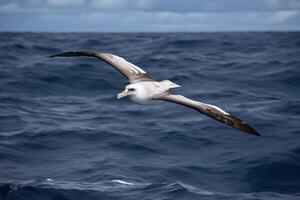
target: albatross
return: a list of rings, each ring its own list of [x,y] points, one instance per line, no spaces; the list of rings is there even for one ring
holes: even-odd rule
[[[117,98],[120,99],[127,96],[133,101],[141,104],[149,103],[160,100],[174,103],[182,105],[191,108],[220,122],[228,125],[239,130],[252,135],[259,136],[261,135],[254,129],[245,122],[236,117],[220,108],[216,106],[201,102],[190,99],[181,95],[174,94],[171,89],[180,87],[179,85],[169,80],[157,81],[149,76],[144,70],[137,66],[127,61],[123,58],[113,54],[96,52],[86,51],[74,51],[72,52],[66,52],[49,56],[52,57],[73,57],[82,56],[93,57],[101,60],[110,65],[117,70],[128,79],[129,84],[125,88],[122,92],[117,95]]]

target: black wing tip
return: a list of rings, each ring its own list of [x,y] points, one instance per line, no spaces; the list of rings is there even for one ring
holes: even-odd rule
[[[48,56],[48,58],[61,57],[65,57],[66,55],[64,54],[68,54],[71,52],[63,52],[65,53],[61,53]]]
[[[243,121],[241,125],[236,128],[238,128],[242,131],[251,135],[257,136],[259,137],[262,135],[259,133],[253,128],[244,122]]]
[[[98,53],[90,51],[68,51],[70,52],[65,52],[48,56],[48,58],[59,57],[66,57],[81,56],[94,56]]]
[[[253,129],[254,130],[250,132],[246,132],[248,133],[255,136],[259,137],[263,136],[255,130]]]
[[[250,126],[246,124],[244,124],[244,126],[240,128],[240,130],[245,132],[251,135],[252,135],[256,136],[261,137],[261,134],[256,131],[255,129]]]
[[[258,136],[256,137],[261,137],[261,134],[259,133],[253,128],[246,123],[241,120],[238,118],[232,115],[229,115],[231,119],[233,119],[236,123],[236,124],[232,126],[240,130],[241,131],[242,131],[251,135]]]
[[[56,54],[49,56],[49,58],[58,57],[66,57],[75,56],[82,53],[83,52],[73,51],[68,51],[70,52],[65,52],[57,54]]]

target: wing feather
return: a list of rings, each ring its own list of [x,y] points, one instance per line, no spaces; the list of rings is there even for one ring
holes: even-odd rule
[[[236,117],[226,112],[220,108],[216,106],[199,102],[189,99],[183,96],[179,95],[168,94],[163,96],[159,97],[160,100],[162,100],[179,104],[189,107],[198,111],[203,114],[208,116],[222,123],[226,124],[242,131],[256,136],[260,136],[260,134],[253,128],[243,121]]]
[[[143,70],[137,66],[127,61],[123,58],[112,54],[107,53],[103,53],[86,51],[75,51],[71,52],[66,52],[50,56],[51,57],[73,57],[82,56],[93,57],[102,60],[116,69],[129,80],[130,83],[134,83],[144,81],[150,81],[152,80],[148,74]]]

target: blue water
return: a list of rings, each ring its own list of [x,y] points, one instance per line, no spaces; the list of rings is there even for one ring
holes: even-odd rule
[[[0,199],[86,200],[103,199],[153,199],[157,200],[178,199],[231,199],[267,199],[300,199],[300,33],[253,33],[157,33],[116,34],[84,33],[53,34],[47,33],[0,33]],[[169,79],[182,86],[176,92],[196,100],[217,105],[247,122],[262,134],[260,138],[246,134],[217,122],[190,109],[166,102],[161,104],[147,105],[138,105],[126,99],[116,100],[116,94],[122,91],[127,82],[123,76],[106,64],[95,59],[87,58],[47,58],[50,55],[70,50],[91,50],[109,52],[123,57],[141,67],[157,80]]]

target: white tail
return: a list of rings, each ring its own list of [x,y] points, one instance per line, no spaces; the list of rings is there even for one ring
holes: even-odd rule
[[[162,84],[165,89],[166,87],[166,90],[173,88],[176,88],[181,87],[181,86],[168,80],[163,80],[165,81],[161,81],[161,85]]]

